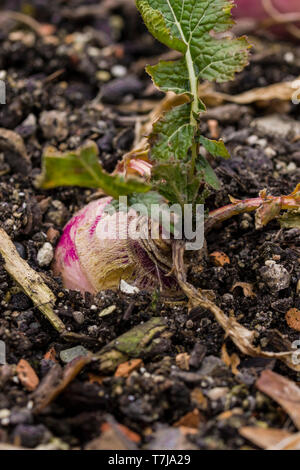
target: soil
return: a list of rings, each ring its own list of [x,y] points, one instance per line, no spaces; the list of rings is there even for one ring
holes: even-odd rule
[[[38,414],[32,410],[32,395],[16,375],[15,366],[22,359],[27,360],[41,381],[57,363],[64,365],[59,353],[79,344],[71,344],[61,337],[13,282],[0,262],[0,339],[5,342],[7,365],[0,367],[0,442],[30,448],[51,445],[55,448],[103,448],[104,435],[109,432],[116,449],[120,448],[118,423],[124,425],[121,444],[127,448],[159,449],[167,445],[174,449],[228,449],[257,448],[239,434],[239,427],[258,425],[296,431],[290,419],[272,400],[258,391],[255,382],[263,369],[271,369],[297,382],[300,377],[281,363],[273,360],[246,357],[238,351],[209,313],[195,309],[188,315],[186,303],[167,304],[143,291],[133,296],[117,292],[102,292],[94,298],[65,290],[58,278],[53,278],[50,267],[38,266],[37,251],[49,240],[54,248],[64,225],[75,212],[94,197],[94,190],[71,188],[43,191],[35,188],[34,181],[40,170],[42,149],[51,144],[62,150],[76,148],[88,138],[97,142],[102,165],[110,172],[134,142],[136,122],[162,97],[143,70],[143,63],[167,51],[148,35],[134,7],[117,2],[103,15],[76,15],[81,5],[87,7],[94,2],[80,0],[43,2],[33,0],[26,3],[29,12],[42,23],[53,25],[52,35],[38,34],[28,26],[0,17],[0,68],[7,84],[7,105],[0,105],[0,127],[14,131],[23,138],[31,163],[26,173],[15,159],[6,159],[0,152],[0,224],[12,238],[21,257],[40,273],[57,297],[56,312],[71,331],[86,335],[90,339],[80,343],[91,351],[96,351],[133,327],[156,316],[165,317],[170,334],[159,350],[141,357],[143,363],[127,377],[97,373],[95,366],[88,365],[51,404]],[[233,313],[241,323],[257,332],[257,344],[271,349],[275,329],[292,342],[299,337],[299,333],[288,327],[284,315],[291,307],[300,309],[300,297],[296,290],[300,275],[300,238],[298,229],[282,231],[275,221],[262,230],[255,230],[253,215],[244,215],[232,219],[212,231],[207,238],[209,252],[222,251],[229,257],[231,263],[217,268],[210,259],[201,270],[195,261],[188,276],[195,286],[214,290],[218,305],[229,315]],[[229,203],[228,194],[238,199],[254,197],[265,187],[272,195],[289,194],[300,180],[300,140],[274,132],[270,135],[251,126],[254,119],[273,113],[299,121],[299,106],[277,102],[266,107],[231,105],[229,116],[222,108],[210,109],[212,116],[217,115],[220,131],[232,156],[231,160],[215,162],[223,189],[210,195],[209,208],[216,208]],[[290,81],[300,76],[300,47],[286,43],[276,43],[261,39],[254,46],[251,64],[233,83],[216,86],[222,91],[232,94],[281,81]],[[290,281],[284,290],[272,291],[261,274],[266,260],[279,262],[290,273]],[[238,371],[233,371],[222,361],[221,350],[225,343],[228,354],[239,356]],[[44,112],[54,110],[58,113],[48,131],[43,123]],[[236,282],[250,283],[255,293],[253,297],[246,296],[240,287],[232,288]],[[19,1],[0,2],[2,7],[19,10]],[[111,314],[99,318],[99,313],[111,305],[117,306]],[[203,134],[210,136],[207,118],[202,123]],[[188,413],[194,410],[196,426]]]

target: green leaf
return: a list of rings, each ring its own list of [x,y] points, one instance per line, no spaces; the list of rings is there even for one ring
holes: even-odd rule
[[[185,45],[185,51],[188,69],[192,63],[196,77],[213,81],[223,82],[233,79],[236,72],[241,71],[248,62],[248,53],[249,45],[245,37],[234,39],[222,36],[218,39],[217,34],[227,32],[234,24],[231,13],[234,3],[230,0],[137,0],[138,7],[150,32],[159,40],[173,49],[180,50],[170,43],[166,42],[165,37],[161,32],[162,27],[156,28],[156,14],[164,19],[164,28],[169,31],[173,41],[176,39]],[[152,11],[153,19],[151,20],[150,8]],[[182,47],[181,52],[185,53]],[[144,5],[141,9],[140,4]]]
[[[196,166],[198,172],[202,173],[204,178],[205,182],[213,188],[217,190],[219,190],[221,186],[218,178],[215,172],[206,159],[206,158],[201,155],[198,155]]]
[[[173,35],[171,28],[167,24],[163,15],[162,12],[157,9],[152,7],[151,3],[147,0],[137,0],[136,3],[139,10],[149,31],[154,37],[167,46],[172,49],[185,53],[186,49],[186,46],[183,41],[179,38]]]
[[[178,94],[191,93],[190,86],[188,70],[187,68],[185,58],[177,61],[160,61],[157,65],[151,66],[147,66],[146,70],[153,80],[154,84],[163,91],[172,91]]]
[[[172,204],[176,203],[182,206],[188,202],[186,197],[187,191],[187,181],[186,166],[179,162],[177,163],[163,163],[155,165],[153,169],[153,177],[152,175],[153,186],[166,200]]]
[[[139,192],[144,193],[150,190],[150,186],[138,180],[132,179],[125,180],[119,176],[113,176],[105,172],[99,163],[97,146],[94,142],[90,142],[78,150],[62,153],[52,148],[46,149],[42,161],[42,172],[37,179],[36,184],[39,188],[49,189],[61,186],[75,186],[95,188],[100,188],[108,195],[116,198],[122,195],[128,195],[134,192]]]
[[[150,141],[152,144],[150,156],[152,160],[163,162],[171,159],[180,160],[186,159],[188,151],[191,147],[193,143],[195,128],[190,123],[190,119],[191,105],[189,103],[179,106],[168,112],[158,121],[153,126],[153,131],[150,137]]]
[[[224,142],[221,140],[218,141],[209,139],[204,137],[205,136],[200,136],[199,141],[200,139],[200,143],[204,146],[208,153],[215,157],[221,157],[225,159],[229,159],[230,155],[228,151],[225,146]]]

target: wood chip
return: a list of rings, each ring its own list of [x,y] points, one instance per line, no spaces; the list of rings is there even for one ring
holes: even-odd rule
[[[274,446],[284,439],[291,436],[292,434],[285,430],[281,429],[264,428],[260,427],[253,426],[246,426],[239,429],[240,435],[262,449],[266,449],[270,447]]]
[[[288,326],[293,329],[297,331],[300,331],[300,310],[299,310],[295,308],[292,308],[288,310],[285,316]]]
[[[189,370],[189,363],[190,355],[187,353],[181,353],[176,356],[176,364],[180,369],[185,370]]]
[[[56,356],[56,352],[54,348],[55,347],[53,347],[49,349],[44,356],[45,361],[46,360],[50,360],[54,362],[57,362]]]
[[[300,390],[296,383],[280,375],[269,370],[264,370],[255,385],[259,390],[270,397],[280,405],[290,417],[298,429],[300,429]]]
[[[209,255],[214,265],[218,267],[222,267],[226,264],[230,264],[230,258],[223,252],[222,252],[217,251],[213,252]]]
[[[16,367],[16,371],[19,379],[23,386],[29,391],[34,391],[37,387],[39,384],[39,379],[33,368],[31,366],[25,359],[21,359],[17,365]]]
[[[201,422],[203,423],[206,421],[204,417],[196,407],[193,411],[189,412],[178,420],[178,421],[174,423],[173,427],[183,427],[181,426],[188,428],[198,429],[199,426]]]
[[[238,367],[240,363],[240,359],[238,355],[235,353],[234,353],[231,355],[229,355],[227,351],[226,344],[224,343],[221,349],[221,357],[223,361],[227,366],[228,367],[230,367],[232,372],[234,375],[238,375],[239,373],[238,369],[236,368]]]
[[[238,287],[242,288],[244,296],[253,298],[257,296],[256,295],[253,290],[253,285],[249,283],[243,282],[236,282],[231,289],[231,293],[232,292]]]
[[[127,377],[135,370],[141,367],[143,363],[141,359],[133,359],[119,365],[115,373],[115,377]]]
[[[141,439],[140,435],[130,429],[124,425],[120,424],[117,424],[118,429],[124,434],[127,438],[136,443],[138,443],[142,440]],[[102,432],[105,432],[111,429],[112,425],[109,423],[106,422],[102,424],[101,429]]]
[[[37,414],[44,410],[60,393],[62,393],[72,380],[79,374],[83,367],[91,361],[91,357],[85,356],[80,356],[72,361],[63,369],[58,363],[53,366],[44,378],[37,389],[35,391],[32,396],[34,404],[33,412]]]

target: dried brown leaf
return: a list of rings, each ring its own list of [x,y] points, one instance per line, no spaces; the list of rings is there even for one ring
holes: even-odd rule
[[[300,428],[300,390],[296,383],[280,375],[269,370],[264,370],[255,385],[259,390],[270,397],[280,405],[288,414],[299,430]]]
[[[292,434],[285,430],[281,429],[264,428],[260,427],[253,426],[246,426],[239,429],[240,435],[262,449],[267,449],[267,448],[275,446],[283,440],[292,436]]]

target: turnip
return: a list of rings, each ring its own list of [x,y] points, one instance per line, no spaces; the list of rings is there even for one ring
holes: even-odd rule
[[[210,291],[197,290],[187,281],[187,238],[184,233],[179,239],[175,236],[178,227],[177,212],[174,216],[169,238],[165,237],[166,228],[163,220],[147,216],[133,204],[179,206],[184,219],[179,219],[179,226],[186,222],[187,206],[192,208],[193,222],[197,221],[197,208],[203,205],[210,188],[219,189],[221,184],[205,156],[231,158],[223,141],[211,140],[200,134],[199,120],[206,108],[198,95],[199,80],[223,82],[230,80],[247,65],[250,46],[245,37],[235,38],[217,34],[226,32],[233,24],[231,13],[234,3],[229,0],[190,0],[137,0],[137,5],[150,32],[162,43],[183,54],[178,61],[162,61],[146,69],[156,86],[163,91],[171,91],[182,97],[155,122],[146,147],[138,150],[117,167],[115,174],[109,175],[101,168],[95,144],[84,146],[76,152],[61,154],[51,151],[46,152],[43,159],[43,170],[38,183],[43,189],[71,185],[99,188],[108,196],[90,203],[74,216],[65,229],[56,251],[54,269],[56,274],[61,274],[66,287],[94,294],[103,289],[112,288],[116,289],[122,279],[151,292],[159,289],[161,293],[173,296],[182,291],[189,299],[191,308],[200,306],[211,312],[242,352],[255,356],[278,357],[273,353],[266,353],[254,346],[255,335],[243,327],[233,318],[228,318],[214,302],[214,294]],[[300,183],[293,193],[287,196],[271,197],[263,189],[258,198],[241,201],[232,199],[231,204],[212,212],[206,221],[206,231],[211,230],[215,225],[237,214],[256,211],[256,227],[261,228],[271,220],[278,219],[284,227],[300,227]],[[114,213],[109,210],[117,204],[120,196],[128,196],[129,210],[125,211],[119,205]],[[192,256],[194,263],[200,263],[207,250],[204,243],[203,248]],[[290,357],[277,355],[290,365]],[[151,231],[155,227],[156,237]],[[286,211],[284,218],[281,211]]]

